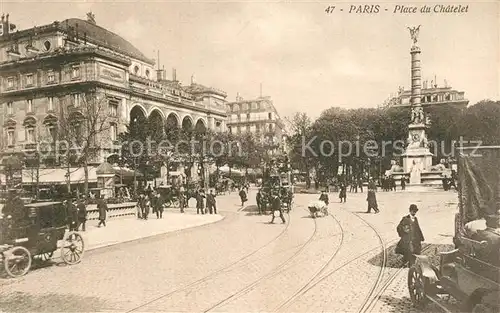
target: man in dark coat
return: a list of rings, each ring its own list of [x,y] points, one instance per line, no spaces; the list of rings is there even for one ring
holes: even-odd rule
[[[180,210],[181,213],[184,213],[184,210],[187,206],[186,202],[187,202],[184,188],[182,187],[180,187],[178,194],[178,195]]]
[[[84,198],[80,199],[77,205],[78,213],[78,224],[77,228],[81,227],[79,226],[81,225],[82,227],[82,231],[86,231],[85,226],[87,218],[86,202]]]
[[[325,192],[327,191],[323,191],[320,196],[319,199],[321,201],[325,202],[326,205],[329,205],[329,197],[327,193]]]
[[[154,208],[157,218],[158,219],[162,218],[163,211],[164,211],[162,198],[161,197],[159,193],[156,193],[153,199],[153,204]]]
[[[371,210],[374,209],[375,211],[375,213],[379,213],[380,211],[379,212],[376,196],[376,189],[377,189],[374,181],[372,180],[371,179],[368,185],[368,191],[367,198],[368,206],[367,213],[371,213]]]
[[[97,226],[99,227],[102,225],[106,226],[106,213],[108,209],[106,202],[104,198],[104,195],[102,195],[98,201],[97,204],[97,208],[99,211],[99,222]]]
[[[247,201],[247,194],[244,189],[245,188],[241,188],[240,192],[239,193],[240,198],[241,202],[241,206],[243,207],[245,202]]]
[[[341,204],[343,201],[345,204],[346,200],[346,192],[347,188],[345,183],[341,183],[340,185],[340,189],[339,196]]]
[[[207,195],[206,200],[206,204],[210,214],[217,214],[215,194],[214,195],[213,190],[210,190],[210,193]]]
[[[402,191],[403,190],[405,190],[406,184],[406,177],[404,176],[402,176],[400,182]]]
[[[403,217],[397,227],[397,231],[400,238],[401,238],[396,247],[396,253],[403,255],[403,263],[409,262],[410,267],[414,263],[415,259],[414,255],[417,255],[421,253],[421,243],[425,240],[419,224],[416,214],[418,210],[417,206],[415,204],[411,204],[409,208],[410,214]]]
[[[69,230],[72,231],[77,231],[78,229],[78,214],[77,207],[72,203],[71,198],[70,198],[65,201],[65,203],[68,214],[68,218]]]
[[[278,211],[279,211],[280,217],[282,221],[282,223],[285,223],[285,218],[284,220],[283,212],[281,206],[281,200],[278,194],[276,193],[272,193],[271,195],[272,219],[270,223],[274,223],[275,216],[275,212]]]
[[[205,214],[205,208],[204,201],[205,195],[202,189],[201,189],[197,192],[196,197],[196,202],[197,214]]]

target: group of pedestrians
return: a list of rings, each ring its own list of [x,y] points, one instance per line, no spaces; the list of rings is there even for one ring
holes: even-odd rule
[[[156,215],[157,219],[163,218],[164,207],[164,203],[162,198],[159,192],[154,191],[149,193],[140,193],[137,203],[137,217],[140,219],[147,220],[151,210]]]
[[[215,193],[214,195],[214,190],[211,189],[208,194],[205,194],[204,189],[200,189],[197,191],[196,196],[196,202],[197,214],[217,214],[216,197]]]

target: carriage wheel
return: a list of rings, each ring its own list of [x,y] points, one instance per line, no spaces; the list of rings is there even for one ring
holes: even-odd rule
[[[172,202],[170,200],[166,200],[164,204],[166,206],[164,207],[170,208],[172,206]]]
[[[421,268],[410,267],[408,275],[408,287],[410,295],[411,300],[413,304],[416,308],[422,309],[426,306],[427,302],[426,291],[425,289],[426,285],[425,281],[426,279],[422,274]]]
[[[173,200],[172,202],[172,206],[176,208],[181,206],[180,205],[179,200]]]
[[[14,278],[23,276],[28,272],[31,267],[32,261],[31,254],[26,248],[21,246],[18,246],[5,253],[4,264],[4,268],[8,275]]]
[[[63,260],[66,264],[72,265],[76,264],[80,262],[83,256],[84,252],[84,243],[83,239],[81,235],[75,232],[70,232],[63,241],[63,245],[61,249],[61,256]]]

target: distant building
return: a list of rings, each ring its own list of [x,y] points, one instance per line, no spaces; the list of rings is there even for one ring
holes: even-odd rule
[[[421,104],[424,108],[426,107],[438,105],[452,105],[461,109],[466,108],[469,102],[465,97],[465,92],[455,90],[445,82],[444,86],[438,86],[437,84],[431,85],[424,81],[421,92]],[[384,102],[383,107],[405,107],[410,106],[411,90],[405,90],[401,87],[396,95],[392,95]]]
[[[227,123],[228,131],[234,134],[238,134],[251,133],[258,137],[259,139],[274,143],[277,147],[271,153],[283,152],[285,148],[285,126],[270,97],[261,97],[249,100],[244,100],[238,96],[235,102],[228,102]]]

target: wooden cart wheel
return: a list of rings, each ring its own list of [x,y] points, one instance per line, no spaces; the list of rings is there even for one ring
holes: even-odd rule
[[[23,276],[28,272],[31,267],[32,261],[31,254],[26,248],[21,246],[17,246],[8,251],[4,253],[4,268],[8,275],[14,278]]]
[[[170,208],[172,206],[172,202],[170,200],[166,200],[164,203],[164,204],[166,208]]]
[[[180,207],[180,204],[178,199],[172,201],[172,206],[175,208]]]
[[[408,277],[408,287],[410,295],[411,300],[413,304],[416,308],[422,309],[426,306],[427,302],[426,292],[425,288],[426,286],[425,282],[426,278],[422,274],[421,269],[412,266],[409,270]]]
[[[63,245],[61,248],[61,256],[63,260],[66,264],[72,265],[76,264],[80,262],[83,256],[84,252],[84,243],[83,239],[81,235],[75,232],[70,232],[63,240]]]

